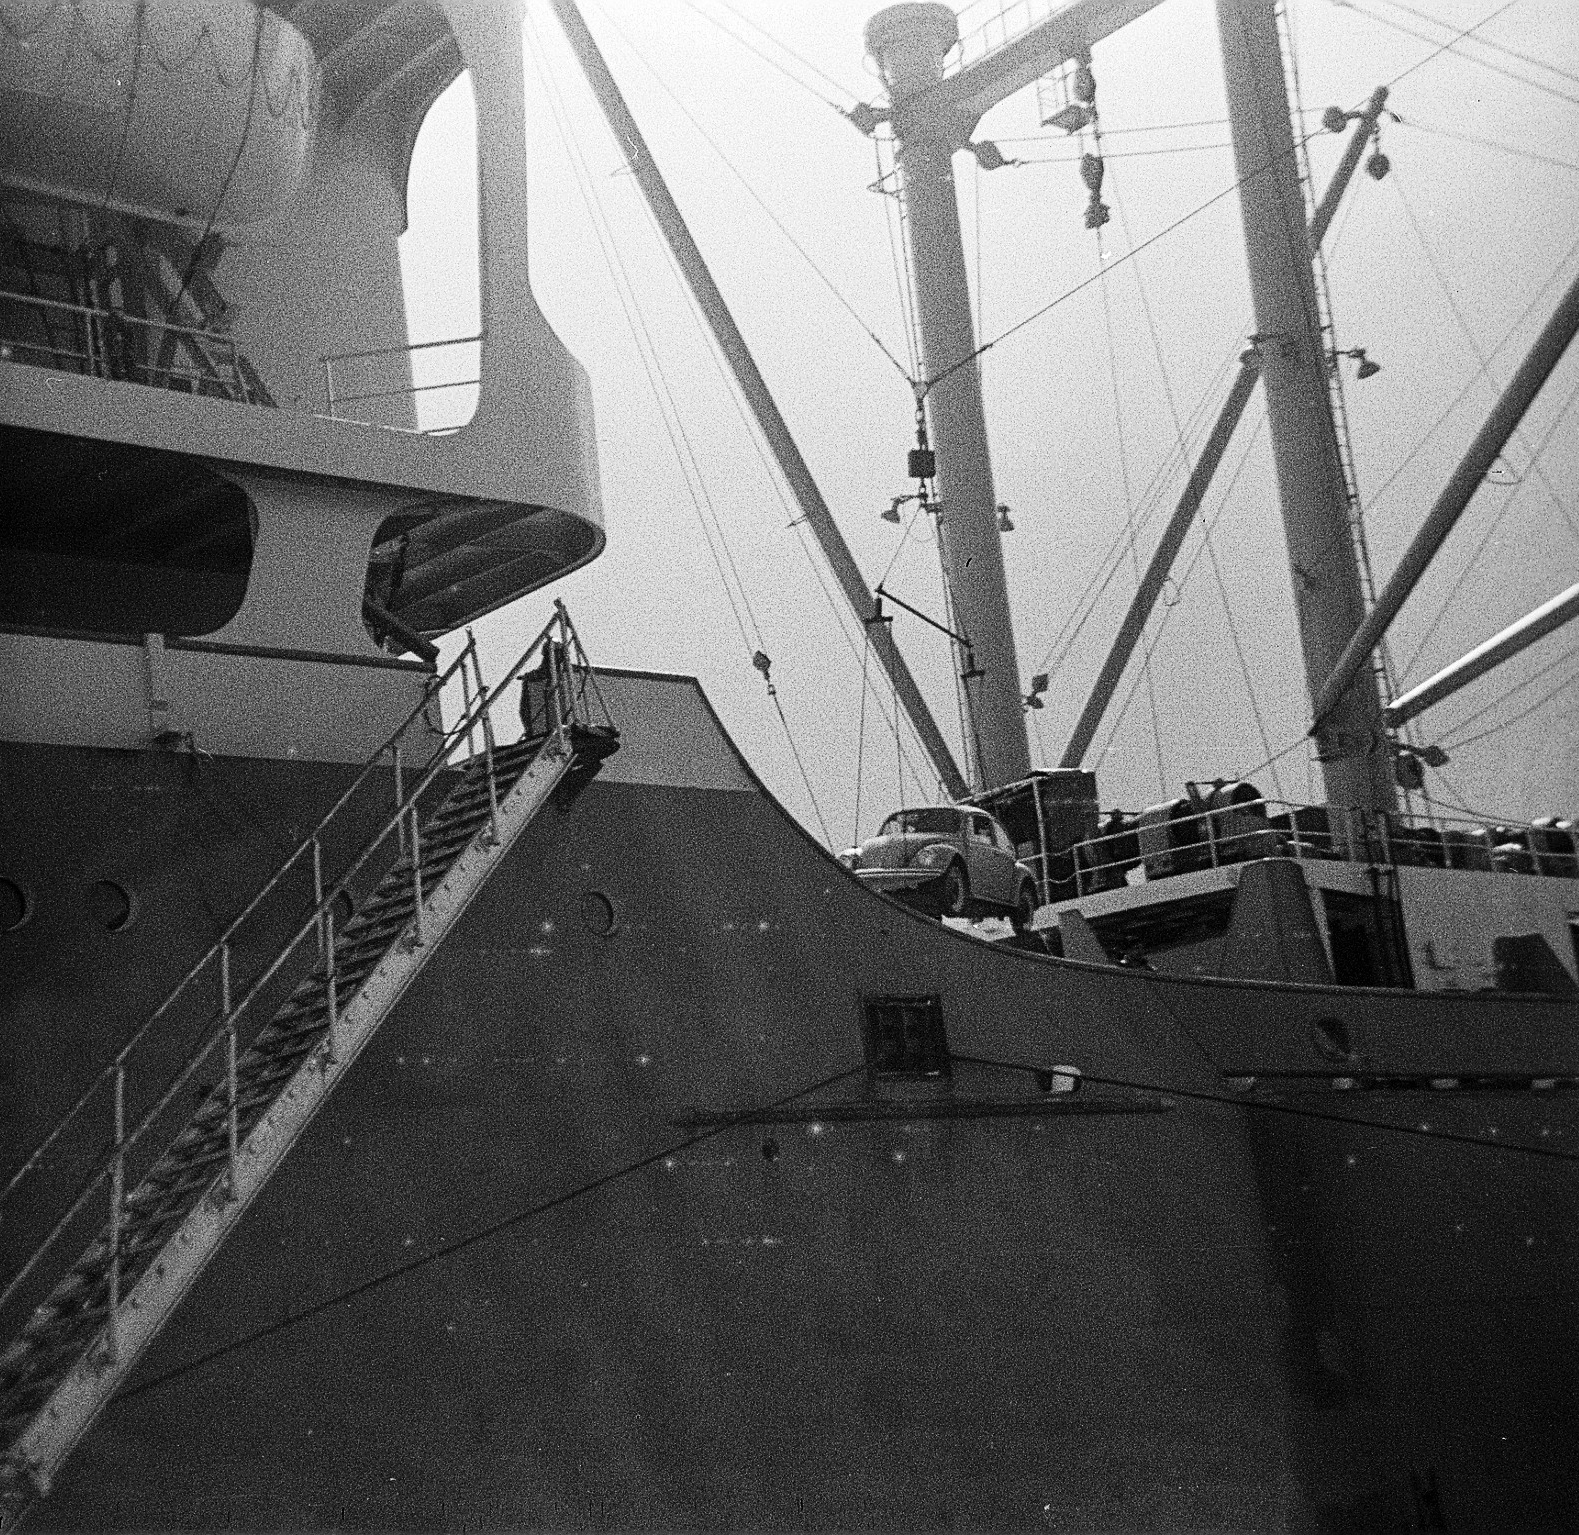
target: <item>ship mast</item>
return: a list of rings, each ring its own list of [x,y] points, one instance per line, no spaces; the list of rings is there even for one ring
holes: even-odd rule
[[[979,792],[1029,776],[1030,762],[1013,629],[1007,590],[951,157],[960,146],[956,117],[908,108],[941,82],[944,56],[959,38],[955,14],[941,4],[902,4],[877,13],[866,27],[866,44],[887,83],[918,312],[924,382],[920,392],[937,458],[940,542],[955,626],[968,643],[955,651],[973,657],[963,667],[973,785]]]
[[[1026,775],[1029,762],[951,161],[983,112],[997,100],[1151,8],[1157,0],[1075,0],[986,59],[944,78],[943,59],[958,38],[957,19],[943,4],[899,4],[880,12],[868,23],[865,40],[887,83],[915,287],[925,381],[921,387],[937,455],[945,572],[959,630],[970,640],[981,675],[965,674],[979,789]],[[1274,0],[1216,0],[1259,352],[1308,690],[1317,696],[1365,616],[1358,556],[1327,376],[1332,364],[1317,299]],[[1367,669],[1349,681],[1316,732],[1328,804],[1382,814],[1396,808],[1393,761],[1375,674]]]
[[[1365,615],[1361,579],[1327,378],[1330,362],[1318,308],[1274,0],[1217,0],[1228,105],[1263,381],[1307,684],[1312,697],[1320,692]],[[1321,721],[1315,737],[1329,805],[1383,814],[1396,808],[1393,767],[1376,676],[1369,668],[1357,671]]]

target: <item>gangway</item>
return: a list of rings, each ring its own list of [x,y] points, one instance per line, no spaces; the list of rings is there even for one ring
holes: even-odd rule
[[[561,603],[553,618],[495,687],[485,687],[474,639],[427,688],[423,700],[234,922],[139,1028],[0,1192],[0,1211],[76,1144],[95,1148],[87,1171],[64,1213],[0,1292],[0,1319],[54,1282],[0,1356],[0,1529],[12,1528],[51,1481],[400,998],[558,785],[592,772],[619,743],[591,668]],[[273,895],[311,868],[313,908],[249,983],[232,976]],[[392,807],[338,879],[324,877],[325,852],[335,831],[393,782]],[[156,1071],[182,1021],[181,1007],[206,995],[204,1033],[171,1074]],[[503,693],[520,679],[526,735],[514,745],[497,744],[493,722]],[[446,689],[461,695],[451,724],[441,723]],[[96,1139],[95,1115],[109,1121],[106,1141]],[[348,918],[356,890],[373,891]],[[134,1124],[129,1106],[148,1103]]]

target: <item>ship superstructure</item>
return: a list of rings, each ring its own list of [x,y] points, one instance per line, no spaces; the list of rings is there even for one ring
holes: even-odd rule
[[[525,178],[519,154],[523,82],[518,50],[498,44],[518,18],[512,6],[198,6],[158,1],[100,8],[64,3],[6,20],[1,310],[6,350],[0,369],[7,452],[8,740],[128,749],[187,739],[205,753],[361,762],[421,690],[413,636],[446,631],[595,556],[603,536],[586,380],[536,308],[528,277]],[[458,432],[419,431],[397,253],[410,152],[425,111],[463,67],[471,70],[480,128],[482,333],[456,348],[455,365],[479,384],[476,410]],[[52,693],[65,685],[78,708],[64,716]],[[340,700],[308,715],[301,699]]]

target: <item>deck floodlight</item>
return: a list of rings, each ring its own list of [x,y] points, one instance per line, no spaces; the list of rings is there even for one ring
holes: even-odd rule
[[[1322,115],[1322,125],[1327,132],[1334,133],[1339,133],[1343,132],[1349,120],[1349,115],[1343,108],[1336,106],[1329,106]]]
[[[1023,704],[1026,709],[1034,709],[1039,710],[1044,708],[1043,697],[1048,687],[1050,678],[1048,673],[1040,673],[1033,676],[1031,680],[1030,690],[1023,699]]]
[[[1361,347],[1338,351],[1335,355],[1353,358],[1358,364],[1356,376],[1360,381],[1373,377],[1381,371],[1381,364],[1369,358],[1365,348]]]
[[[1002,153],[996,144],[989,140],[980,140],[966,145],[982,170],[990,171],[1002,168],[1011,163]]]
[[[1366,170],[1368,175],[1379,181],[1387,176],[1391,167],[1390,159],[1381,149],[1377,147],[1366,161]]]
[[[1009,532],[1014,530],[1015,525],[1010,515],[1010,508],[1006,505],[1000,504],[996,507],[999,532]]]
[[[898,525],[901,521],[900,506],[908,497],[895,497],[889,507],[880,513],[880,519]]]

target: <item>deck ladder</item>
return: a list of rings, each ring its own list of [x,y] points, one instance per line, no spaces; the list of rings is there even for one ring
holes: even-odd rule
[[[128,1041],[0,1192],[0,1220],[39,1209],[38,1182],[57,1188],[62,1214],[0,1291],[0,1320],[12,1331],[0,1354],[0,1530],[12,1527],[53,1478],[382,1022],[528,823],[568,775],[590,773],[618,743],[593,674],[561,604],[554,617],[495,687],[485,687],[474,641],[427,687],[424,699],[236,920]],[[497,744],[494,727],[507,686],[520,681],[526,735],[513,745]],[[342,869],[331,868],[348,827],[378,826]],[[277,919],[282,898],[294,902],[284,944]],[[258,931],[271,919],[273,940],[259,959]]]

